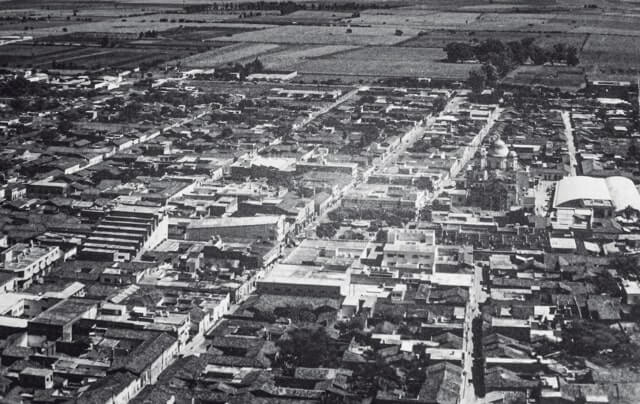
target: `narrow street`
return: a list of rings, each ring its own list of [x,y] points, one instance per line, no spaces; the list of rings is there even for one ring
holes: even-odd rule
[[[172,129],[191,123],[201,118],[207,114],[207,111],[202,111],[190,117],[184,118],[172,124],[158,130],[147,136],[143,139],[139,139],[136,143],[132,143],[128,145],[122,146],[116,151],[121,152],[129,149],[136,145],[143,144],[159,136],[166,131]],[[73,174],[85,170],[101,163],[108,158],[115,154],[115,150],[112,152],[106,153],[100,158],[94,158],[86,164],[73,169],[68,170],[67,174]]]
[[[317,111],[312,112],[309,116],[305,118],[300,122],[293,125],[293,130],[298,130],[302,129],[307,125],[318,117],[326,113],[355,96],[359,91],[364,91],[368,89],[368,87],[359,87],[352,90],[341,96],[334,102],[322,108]]]
[[[564,133],[566,138],[569,155],[570,167],[570,176],[577,176],[576,171],[577,165],[575,145],[573,135],[573,130],[570,117],[570,111],[562,111],[561,113],[565,129]]]
[[[464,325],[463,351],[464,351],[463,377],[460,395],[460,404],[470,404],[477,403],[472,377],[473,359],[473,349],[474,351],[472,324],[473,319],[480,314],[479,308],[479,304],[481,300],[482,290],[481,279],[482,281],[482,267],[475,265],[472,285],[469,290],[469,300],[466,307]]]

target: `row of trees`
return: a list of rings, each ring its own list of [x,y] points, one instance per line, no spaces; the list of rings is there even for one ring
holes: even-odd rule
[[[479,61],[483,63],[481,68],[471,71],[468,78],[467,83],[474,93],[478,94],[487,87],[492,87],[509,72],[521,64],[530,63],[541,65],[548,63],[565,63],[570,66],[574,66],[579,63],[578,52],[575,46],[558,43],[548,50],[534,44],[534,38],[526,38],[519,41],[512,41],[505,43],[496,39],[488,39],[476,45],[459,42],[449,43],[444,49],[447,54],[447,62],[461,62],[470,60]]]
[[[397,227],[402,227],[406,223],[414,219],[415,217],[415,211],[408,209],[398,209],[393,211],[377,209],[361,209],[341,208],[333,210],[328,213],[329,219],[335,222],[341,222],[344,220],[373,220],[381,222],[385,222],[388,226]]]
[[[587,320],[581,320],[577,321],[573,321],[563,328],[561,348],[571,355],[586,357],[599,363],[622,365],[639,363],[640,359],[640,355],[639,346],[630,340],[628,336],[620,329],[603,324],[599,322]]]
[[[370,2],[336,2],[332,3],[322,1],[305,3],[289,1],[255,1],[253,2],[217,2],[212,4],[192,5],[185,6],[184,8],[187,13],[199,13],[209,11],[264,10],[276,10],[281,12],[281,14],[287,14],[299,10],[319,10],[342,11],[347,11],[371,9],[378,9],[382,8],[387,9],[392,6],[385,2],[376,3]],[[360,15],[355,11],[354,18]]]
[[[50,87],[49,85],[37,82],[31,82],[23,77],[19,77],[8,80],[0,84],[0,97],[6,98],[10,98],[24,96],[51,96],[55,94],[55,90]]]
[[[240,74],[240,80],[244,80],[248,76],[255,73],[260,73],[265,71],[265,68],[262,62],[257,58],[254,61],[246,63],[247,64],[236,63],[232,65],[231,64],[226,68],[219,69],[221,75],[226,71]],[[218,74],[218,71],[215,72]]]
[[[444,49],[447,54],[447,61],[453,63],[471,60],[476,60],[494,65],[501,74],[508,72],[511,68],[521,64],[530,63],[537,65],[542,65],[546,63],[565,63],[571,66],[579,64],[578,51],[575,46],[562,43],[557,43],[550,48],[546,49],[535,44],[535,38],[525,38],[519,41],[503,42],[497,39],[488,39],[476,45],[462,42],[455,42],[447,44]]]

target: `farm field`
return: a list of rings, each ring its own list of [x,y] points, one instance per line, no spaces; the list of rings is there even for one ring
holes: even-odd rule
[[[584,86],[584,73],[581,68],[562,66],[520,66],[503,79],[503,84],[518,85],[527,85],[525,86],[538,85],[553,88],[557,88],[568,91],[575,91]]]
[[[166,61],[188,67],[213,67],[235,62],[245,63],[258,57],[268,69],[296,69],[305,80],[310,77],[334,78],[342,75],[354,79],[399,76],[464,79],[477,64],[446,64],[442,47],[451,42],[476,43],[491,38],[507,41],[532,37],[540,47],[549,48],[558,43],[576,46],[580,51],[580,67],[584,74],[617,77],[631,76],[640,72],[640,2],[614,2],[595,0],[596,10],[569,0],[499,0],[479,2],[475,0],[389,0],[388,7],[366,9],[345,7],[351,0],[327,1],[322,11],[314,4],[288,14],[272,9],[256,10],[235,6],[247,0],[232,0],[224,3],[224,10],[210,10],[203,12],[185,12],[183,6],[213,4],[204,0],[116,0],[111,3],[95,3],[84,0],[67,0],[63,3],[25,3],[13,0],[4,2],[0,15],[0,35],[33,35],[35,45],[23,43],[0,48],[0,64],[6,66],[31,66],[51,68],[54,63],[90,69],[96,66],[131,67]],[[557,66],[523,66],[506,79],[524,83],[560,83],[564,80],[574,84],[576,73],[559,72]],[[360,5],[380,2],[376,0],[363,0]]]
[[[307,60],[314,60],[322,57],[326,57],[359,48],[358,47],[349,45],[328,45],[320,46],[306,45],[304,46],[293,46],[281,51],[280,50],[261,56],[260,59],[267,68],[276,70],[291,69],[297,66]],[[242,60],[239,62],[246,62],[250,60]]]
[[[453,32],[450,30],[431,30],[427,31],[422,31],[418,36],[400,44],[400,46],[413,47],[442,48],[452,42],[465,42],[471,44],[481,42],[488,39],[496,39],[504,41],[508,41],[521,40],[527,38],[535,38],[535,43],[542,47],[549,47],[556,43],[561,42],[566,44],[576,46],[579,50],[588,36],[585,34],[552,34],[548,33],[544,34],[530,32],[508,31],[504,32],[500,31],[457,31]]]
[[[397,44],[417,34],[418,30],[408,29],[403,30],[402,35],[396,35],[396,28],[380,27],[373,28],[367,27],[352,27],[349,34],[346,27],[326,26],[306,26],[290,25],[261,30],[242,33],[219,39],[228,41],[291,44],[346,45],[358,45],[362,46],[389,45]]]
[[[446,28],[462,26],[471,22],[480,17],[480,13],[464,13],[442,12],[435,12],[431,10],[410,9],[392,10],[374,10],[363,12],[359,18],[350,19],[351,23],[357,25],[373,25],[377,26],[386,25],[396,27],[407,27],[416,29],[437,28]]]
[[[477,68],[476,64],[458,64],[442,62],[445,56],[444,50],[437,48],[378,47],[367,47],[342,53],[337,56],[324,57],[307,61],[292,67],[302,74],[323,75],[331,75],[352,74],[364,76],[385,77],[449,77],[457,79],[464,79],[472,69]]]
[[[582,27],[582,28],[587,27],[600,30],[605,29],[640,31],[640,19],[638,15],[633,16],[625,15],[582,15],[572,16],[562,15],[550,20],[550,23],[556,23],[569,24],[577,28]]]
[[[204,20],[197,17],[188,18],[183,14],[178,18],[154,14],[150,16],[146,15],[133,17],[104,19],[99,21],[66,21],[62,24],[55,24],[51,26],[39,26],[35,25],[27,31],[24,30],[24,24],[7,26],[0,26],[0,35],[22,35],[27,34],[36,38],[55,35],[61,35],[67,33],[92,33],[99,32],[104,33],[137,34],[148,31],[165,31],[182,27],[212,27],[228,18],[236,20],[237,15],[224,15],[214,21]],[[264,28],[257,25],[255,28]],[[183,19],[182,23],[179,19]]]
[[[352,17],[353,13],[321,10],[317,11],[300,10],[289,14],[281,15],[280,13],[273,11],[268,12],[264,11],[260,11],[261,16],[251,16],[243,18],[243,22],[259,23],[278,24],[276,25],[289,24],[314,25],[322,25],[336,23],[344,19]]]
[[[166,51],[160,52],[156,51],[146,52],[141,52],[137,50],[122,50],[116,49],[114,50],[98,51],[96,53],[70,59],[64,59],[58,63],[64,62],[67,69],[83,69],[92,70],[104,68],[114,68],[131,69],[144,64],[151,65],[155,65],[184,56],[185,51]]]
[[[257,29],[250,26],[245,28],[212,26],[204,26],[200,27],[191,27],[175,28],[167,31],[161,32],[160,37],[176,41],[185,41],[202,42],[211,38],[228,37],[232,35]]]
[[[247,59],[254,59],[259,56],[271,51],[282,48],[279,44],[259,43],[235,43],[227,46],[187,57],[180,60],[181,65],[190,68],[208,68],[223,65],[229,63]]]
[[[575,46],[579,51],[583,46],[589,35],[583,34],[559,34],[555,35],[547,33],[541,36],[537,37],[535,43],[540,46],[544,48],[550,48],[554,45],[558,43],[563,43],[570,46]]]
[[[585,66],[591,74],[611,74],[627,76],[628,75],[634,76],[640,73],[640,38],[634,37],[617,37],[601,35],[591,35],[587,41],[582,51],[581,60],[581,64]]]
[[[36,46],[17,44],[11,44],[0,47],[0,66],[6,67],[11,66],[20,66],[29,67],[29,65],[39,65],[41,61],[49,58],[53,58],[68,54],[71,54],[78,49],[73,47],[59,46]]]
[[[0,47],[0,66],[7,67],[21,67],[30,68],[34,67],[47,68],[56,68],[91,70],[106,67],[117,67],[127,69],[156,63],[186,56],[189,51],[185,48],[181,49],[145,48],[112,48],[77,46],[33,45],[26,43],[20,43]]]

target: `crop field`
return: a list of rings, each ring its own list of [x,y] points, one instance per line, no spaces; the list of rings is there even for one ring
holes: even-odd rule
[[[0,66],[23,67],[57,68],[89,70],[106,67],[132,68],[144,64],[154,64],[186,56],[188,53],[188,49],[161,49],[111,48],[76,46],[52,46],[21,44],[11,44],[0,47]]]
[[[550,34],[546,33],[548,34],[541,35],[537,37],[535,43],[540,46],[544,48],[550,48],[554,45],[558,43],[563,43],[570,46],[575,46],[579,51],[583,46],[588,37],[586,34]]]
[[[579,50],[588,36],[585,34],[571,34],[573,33],[553,34],[549,33],[543,34],[531,32],[509,31],[483,31],[432,30],[428,31],[423,31],[416,37],[404,42],[398,45],[405,47],[413,47],[442,48],[452,42],[464,42],[472,44],[480,42],[489,39],[497,39],[503,41],[521,40],[527,38],[534,38],[539,46],[545,47],[549,47],[556,43],[561,42],[566,44],[576,46]]]
[[[336,56],[323,57],[304,62],[293,67],[303,74],[318,75],[330,75],[353,74],[362,76],[385,77],[448,77],[456,79],[464,79],[472,69],[477,68],[476,64],[458,64],[442,62],[445,56],[444,50],[436,48],[377,47],[367,47],[351,51],[343,52]]]
[[[39,64],[38,62],[43,59],[52,58],[72,52],[76,49],[70,46],[38,46],[13,44],[0,47],[0,66],[27,66],[30,64]]]
[[[281,25],[284,24],[321,25],[335,23],[351,17],[352,13],[317,10],[312,11],[306,10],[300,10],[288,14],[282,15],[278,12],[273,11],[269,13],[262,11],[260,16],[249,16],[248,18],[244,18],[243,21],[255,23],[256,22]]]
[[[540,31],[545,32],[553,31],[555,32],[560,31],[561,32],[569,30],[569,25],[564,23],[550,24],[549,21],[556,16],[556,14],[547,14],[523,13],[525,14],[510,13],[506,15],[502,13],[485,13],[474,21],[469,23],[465,29],[474,30],[511,31],[536,32]]]
[[[403,41],[417,34],[418,30],[407,29],[403,30],[402,35],[396,35],[396,29],[385,27],[351,27],[353,28],[330,26],[306,26],[290,25],[232,35],[231,37],[220,38],[220,40],[242,42],[250,42],[290,44],[345,45],[368,46],[383,45],[392,45]]]
[[[415,29],[440,28],[452,28],[462,26],[474,21],[481,16],[477,13],[461,13],[437,12],[426,10],[403,9],[390,11],[374,10],[363,12],[359,18],[351,19],[352,23],[360,25],[373,25],[377,26],[386,25],[396,27],[406,27]]]
[[[115,34],[137,34],[148,31],[166,31],[183,27],[215,27],[217,23],[221,23],[228,18],[237,19],[235,15],[224,15],[222,19],[218,18],[209,20],[196,17],[189,18],[184,14],[174,18],[160,14],[155,14],[150,16],[145,15],[133,17],[104,19],[100,21],[66,21],[54,24],[40,26],[34,25],[32,30],[24,31],[24,24],[5,26],[0,26],[0,35],[20,35],[27,34],[37,38],[56,35],[62,35],[66,33],[93,33],[97,32]],[[254,29],[263,28],[255,25]],[[232,28],[237,25],[232,25],[228,28]]]
[[[585,15],[569,16],[565,15],[559,16],[550,20],[550,23],[561,23],[568,24],[575,28],[588,28],[600,30],[612,29],[619,30],[640,31],[640,19],[637,15],[633,16],[616,14],[612,15],[600,15]]]
[[[76,47],[66,46],[41,46],[21,44],[11,44],[0,47],[0,66],[8,66],[27,67],[38,66],[59,58],[68,57],[79,54],[83,50]]]
[[[235,28],[231,27],[227,28],[218,26],[204,26],[200,27],[180,27],[166,31],[160,33],[160,37],[178,41],[190,41],[201,42],[209,39],[223,37],[229,37],[235,34],[250,31],[255,29],[249,26],[246,28]]]
[[[294,68],[307,60],[312,60],[337,54],[343,52],[352,50],[357,48],[356,46],[344,45],[326,45],[320,46],[306,45],[304,46],[293,46],[281,51],[280,50],[261,56],[260,59],[267,68],[276,70],[285,69],[290,69]]]
[[[184,56],[185,52],[174,51],[154,52],[142,52],[135,50],[125,50],[115,49],[113,50],[98,51],[92,54],[68,59],[64,59],[57,63],[64,63],[66,69],[81,69],[92,70],[107,67],[116,67],[126,69],[130,69],[138,66],[143,63],[150,64],[157,64]]]
[[[268,52],[281,48],[281,46],[276,44],[260,43],[235,43],[227,46],[187,57],[180,60],[182,66],[193,68],[204,68],[213,67],[229,63],[247,59],[252,59]]]
[[[521,66],[509,74],[502,82],[506,84],[517,85],[538,85],[553,88],[559,88],[563,90],[574,91],[580,88],[584,85],[584,73],[582,68],[561,66]]]
[[[640,73],[640,38],[634,37],[621,37],[598,35],[591,35],[587,41],[582,51],[581,57],[581,64],[585,66],[592,74],[614,74],[617,79],[621,75],[627,79],[629,75],[633,76]]]
[[[175,5],[177,0],[118,0],[118,4],[143,4],[164,5],[164,4],[171,5]],[[418,3],[423,0],[385,0],[385,3],[396,6],[411,5]],[[211,4],[211,0],[185,0],[185,4],[190,5],[207,4]],[[335,4],[353,3],[353,0],[326,0],[326,3]],[[256,0],[228,0],[223,3],[238,4]],[[379,4],[380,0],[359,0],[359,3],[366,4],[370,3],[375,4]],[[298,0],[299,3],[318,3],[318,0]],[[76,1],[82,3],[87,2],[87,0],[70,0],[69,3]],[[9,0],[14,2],[19,0]]]

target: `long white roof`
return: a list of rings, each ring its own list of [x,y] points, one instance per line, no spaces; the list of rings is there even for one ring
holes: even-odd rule
[[[554,203],[554,207],[560,206],[570,201],[590,199],[595,200],[612,200],[609,191],[605,179],[585,176],[572,176],[565,177],[557,183],[555,191]]]
[[[612,177],[608,177],[606,181],[616,210],[623,210],[629,206],[634,209],[640,210],[640,195],[635,185],[631,179],[619,176]]]
[[[628,178],[619,176],[609,177],[605,179],[585,176],[573,176],[564,178],[557,183],[554,200],[554,207],[562,206],[568,202],[579,200],[597,200],[610,201],[613,205],[616,211],[620,211],[630,206],[636,210],[640,210],[640,195],[632,180]]]

